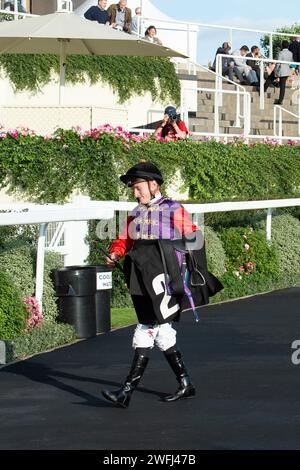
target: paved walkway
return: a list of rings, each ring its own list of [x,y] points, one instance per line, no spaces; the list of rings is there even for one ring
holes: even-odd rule
[[[196,325],[191,314],[184,316],[178,327],[178,341],[197,389],[196,398],[173,403],[163,403],[160,397],[176,390],[177,386],[174,376],[161,353],[153,349],[146,373],[127,410],[117,409],[101,398],[100,389],[118,387],[127,374],[132,355],[130,344],[133,327],[125,328],[27,359],[0,369],[0,449],[225,449],[300,449],[300,365],[293,365],[291,359],[293,340],[300,340],[300,288],[295,288],[203,308],[201,321]]]

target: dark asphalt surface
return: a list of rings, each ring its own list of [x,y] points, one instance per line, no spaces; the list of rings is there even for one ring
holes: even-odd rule
[[[293,288],[236,301],[204,307],[199,324],[195,323],[192,314],[186,314],[178,325],[178,343],[197,390],[196,398],[172,403],[160,402],[160,397],[176,390],[178,383],[159,349],[152,351],[148,367],[138,389],[134,394],[129,408],[125,410],[116,408],[101,397],[101,388],[119,388],[127,374],[132,360],[131,339],[134,326],[125,328],[86,340],[0,368],[0,449],[107,449],[207,449],[211,450],[266,449],[300,449],[300,365],[294,365],[291,360],[293,340],[300,340],[300,288]]]

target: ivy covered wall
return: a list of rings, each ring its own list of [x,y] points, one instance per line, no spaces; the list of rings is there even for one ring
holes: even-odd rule
[[[152,57],[106,56],[87,56],[69,55],[67,58],[66,81],[72,84],[87,82],[93,84],[100,80],[111,86],[118,95],[120,104],[135,95],[143,95],[147,92],[151,93],[153,100],[170,101],[178,105],[180,101],[180,83],[177,77],[173,63],[168,58]],[[0,59],[0,65],[17,91],[28,91],[35,92],[50,82],[53,71],[59,75],[59,56],[47,54],[1,54]]]

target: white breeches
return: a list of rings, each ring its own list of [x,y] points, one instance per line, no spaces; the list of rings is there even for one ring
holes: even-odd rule
[[[155,343],[161,351],[165,351],[176,344],[176,330],[173,328],[171,323],[166,323],[158,325],[147,325],[138,323],[136,327],[133,337],[132,345],[134,349],[139,348],[153,348]]]

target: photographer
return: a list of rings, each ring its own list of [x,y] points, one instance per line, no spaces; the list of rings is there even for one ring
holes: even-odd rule
[[[185,124],[182,120],[178,119],[177,118],[176,108],[172,106],[168,106],[164,112],[164,117],[162,121],[158,125],[154,133],[154,137],[159,137],[163,139],[170,140],[185,139],[189,133],[187,128]]]

